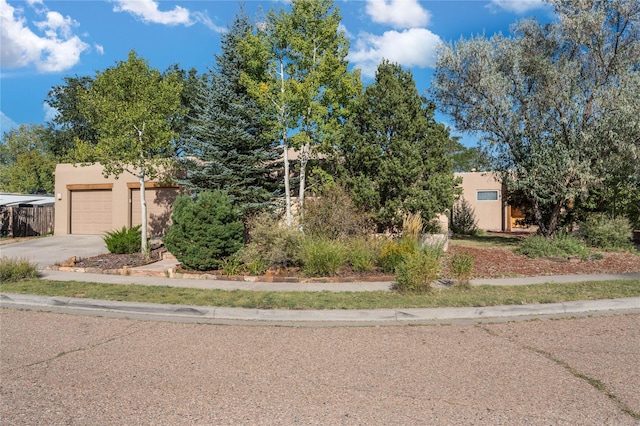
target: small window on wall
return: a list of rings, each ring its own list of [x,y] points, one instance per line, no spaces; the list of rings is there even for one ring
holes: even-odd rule
[[[477,191],[477,200],[480,201],[497,201],[498,199],[498,191],[496,190],[488,190],[484,191]]]

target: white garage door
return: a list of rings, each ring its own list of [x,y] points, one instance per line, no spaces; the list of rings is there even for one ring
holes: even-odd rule
[[[112,231],[112,190],[72,190],[71,195],[71,234],[104,234],[105,232]]]
[[[161,236],[165,234],[170,222],[173,203],[179,192],[178,188],[168,187],[160,187],[158,188],[150,188],[145,190],[147,207],[148,229],[149,236]],[[140,188],[135,188],[131,190],[131,226],[136,226],[141,224]]]

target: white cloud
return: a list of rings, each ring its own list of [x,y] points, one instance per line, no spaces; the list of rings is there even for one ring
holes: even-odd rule
[[[349,55],[349,61],[362,70],[363,77],[373,77],[378,66],[382,59],[386,59],[390,61],[408,67],[430,67],[435,64],[436,48],[442,42],[439,36],[424,28],[414,28],[402,31],[388,31],[379,36],[367,33],[361,33]]]
[[[223,33],[228,30],[224,27],[216,25],[206,13],[200,12],[194,12],[193,15],[195,20],[203,24],[213,31],[219,33]]]
[[[160,11],[158,2],[154,0],[113,0],[117,5],[113,7],[115,12],[128,12],[137,17],[146,23],[154,23],[168,25],[190,25],[194,23],[191,19],[189,10],[180,6],[175,6],[173,10],[167,11]]]
[[[50,106],[47,102],[43,102],[43,107],[45,123],[53,120],[59,113],[59,111],[55,108]]]
[[[98,54],[103,55],[104,53],[104,49],[103,45],[98,44],[94,44],[94,48]]]
[[[421,6],[417,0],[367,0],[366,11],[370,16],[373,22],[390,25],[396,28],[408,28],[425,26],[429,23],[430,17],[430,13]]]
[[[0,42],[2,46],[1,57],[2,68],[16,68],[25,67],[33,64],[40,72],[59,72],[69,69],[79,62],[80,54],[90,47],[73,33],[73,28],[78,25],[76,21],[57,12],[47,10],[39,0],[31,1],[26,4],[40,7],[37,12],[45,15],[45,20],[33,23],[42,35],[37,34],[28,27],[21,8],[15,9],[4,0],[0,0]]]
[[[521,14],[537,9],[545,8],[549,6],[548,3],[543,2],[543,0],[491,0],[489,7],[494,8],[498,8],[503,9],[507,11],[516,13]]]
[[[0,111],[0,136],[4,136],[4,133],[8,132],[13,128],[19,127],[18,126],[18,124],[5,114],[3,113],[5,112]]]

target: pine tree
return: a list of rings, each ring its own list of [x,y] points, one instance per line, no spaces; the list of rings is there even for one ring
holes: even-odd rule
[[[240,82],[241,72],[248,72],[246,59],[237,48],[241,39],[253,29],[247,17],[241,10],[228,30],[222,37],[222,53],[215,56],[215,66],[204,79],[194,107],[183,144],[188,161],[188,174],[182,183],[196,192],[211,190],[224,190],[245,216],[272,204],[280,192],[275,177],[275,169],[279,153],[269,132],[269,124],[261,110]]]
[[[373,214],[381,230],[400,228],[404,214],[420,212],[426,221],[434,219],[437,214],[444,212],[452,206],[455,184],[452,162],[447,152],[450,143],[448,128],[434,120],[435,107],[418,93],[411,73],[402,69],[400,65],[383,61],[378,68],[375,82],[366,88],[347,127],[343,148],[347,176],[356,204]]]

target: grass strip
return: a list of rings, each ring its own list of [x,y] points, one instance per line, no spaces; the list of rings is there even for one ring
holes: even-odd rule
[[[0,284],[0,292],[135,302],[268,309],[356,309],[462,307],[479,307],[503,305],[515,305],[619,298],[640,296],[640,279],[600,281],[556,284],[540,284],[521,286],[477,286],[467,290],[453,288],[437,289],[425,294],[405,294],[381,291],[367,292],[289,292],[238,290],[228,291],[169,287],[76,282],[72,281],[54,281],[30,279],[18,282]]]

